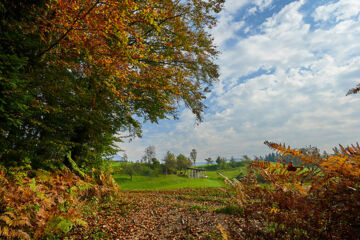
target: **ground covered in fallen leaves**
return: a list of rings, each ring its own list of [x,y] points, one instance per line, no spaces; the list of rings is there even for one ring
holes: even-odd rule
[[[219,188],[212,189],[195,189],[152,191],[125,191],[121,193],[120,200],[104,205],[98,210],[89,210],[87,217],[88,227],[76,227],[67,235],[68,239],[174,239],[241,239],[241,218],[237,213],[237,209],[232,207],[230,197],[226,192]]]

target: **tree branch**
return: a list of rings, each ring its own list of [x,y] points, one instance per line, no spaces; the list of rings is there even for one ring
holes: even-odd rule
[[[99,2],[99,0],[97,0],[88,10],[81,18],[80,16],[83,10],[79,11],[79,13],[74,21],[68,30],[57,40],[46,49],[39,54],[38,57],[39,57],[46,53],[52,49],[57,45],[61,42],[60,41],[64,39],[70,32],[70,31],[74,30],[74,27],[77,22],[81,19],[82,19],[88,15],[96,6]]]

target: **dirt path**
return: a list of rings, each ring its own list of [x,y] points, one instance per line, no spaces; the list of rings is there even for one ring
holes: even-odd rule
[[[140,239],[223,239],[223,234],[230,236],[230,239],[240,239],[239,218],[232,214],[221,213],[223,209],[229,205],[229,197],[220,189],[209,189],[195,190],[183,190],[169,191],[123,192],[122,201],[107,207],[99,211],[98,215],[91,215],[86,219],[89,225],[87,229],[78,228],[73,231],[70,236],[74,239],[127,239],[131,240]],[[85,236],[84,232],[89,232]]]

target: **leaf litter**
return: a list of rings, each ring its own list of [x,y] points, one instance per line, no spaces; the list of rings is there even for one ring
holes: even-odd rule
[[[213,189],[187,189],[173,190],[151,191],[124,191],[119,200],[103,206],[87,215],[86,219],[88,226],[75,228],[66,236],[71,239],[125,239],[129,240],[142,239],[229,239],[241,239],[240,218],[235,215],[216,212],[216,209],[220,209],[230,204],[230,197],[225,194],[221,189],[215,188]]]

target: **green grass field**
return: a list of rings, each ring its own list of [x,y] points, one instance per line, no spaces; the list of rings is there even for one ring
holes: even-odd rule
[[[152,190],[169,189],[192,188],[202,188],[221,187],[225,186],[224,181],[213,169],[213,171],[207,170],[207,174],[208,178],[196,179],[191,179],[186,176],[176,175],[160,175],[156,177],[154,176],[138,176],[134,175],[132,182],[128,175],[122,174],[115,174],[114,178],[119,185],[123,190]],[[243,166],[244,167],[231,168],[219,171],[224,175],[230,178],[236,177],[240,172],[245,173],[247,167]]]

